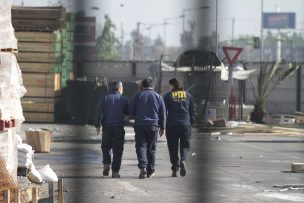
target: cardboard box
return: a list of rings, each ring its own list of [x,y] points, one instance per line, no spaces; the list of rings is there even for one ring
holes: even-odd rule
[[[44,129],[38,129],[34,131],[30,131],[26,130],[25,132],[26,136],[26,140],[27,144],[31,145],[34,151],[38,152],[46,153],[50,152],[51,146],[51,139],[52,133],[50,130]]]

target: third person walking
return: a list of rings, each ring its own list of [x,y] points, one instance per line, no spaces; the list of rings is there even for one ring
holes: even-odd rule
[[[190,144],[191,128],[194,122],[195,116],[195,110],[192,95],[188,92],[184,90],[179,80],[174,78],[169,81],[169,85],[173,89],[164,96],[164,100],[168,116],[167,117],[166,133],[168,149],[169,149],[170,160],[172,165],[172,177],[177,177],[179,171],[181,176],[186,176],[186,162],[188,153],[190,148]],[[180,149],[180,160],[178,155],[179,147]]]

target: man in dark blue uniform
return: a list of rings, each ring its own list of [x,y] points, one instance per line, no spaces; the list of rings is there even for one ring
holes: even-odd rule
[[[138,160],[138,166],[140,170],[139,178],[142,179],[146,177],[149,178],[154,175],[155,167],[155,158],[157,139],[159,133],[161,137],[164,134],[165,126],[166,115],[164,102],[161,96],[154,91],[154,87],[152,79],[148,78],[142,81],[141,86],[141,91],[135,95],[134,99],[130,104],[130,114],[135,117],[135,124],[134,128],[135,132],[136,151]]]
[[[101,99],[98,105],[97,110],[95,117],[94,125],[99,135],[101,124],[102,126],[102,142],[101,146],[102,150],[104,168],[103,173],[104,177],[109,175],[111,160],[111,148],[113,152],[112,173],[112,178],[120,178],[119,170],[120,170],[121,163],[123,151],[124,139],[125,134],[124,127],[124,115],[128,115],[128,101],[126,97],[122,96],[123,90],[123,85],[121,81],[117,81],[112,83],[112,92]]]
[[[169,81],[169,85],[172,87],[172,91],[168,92],[164,97],[166,108],[168,114],[166,130],[167,143],[169,151],[170,159],[172,166],[172,177],[177,177],[180,168],[180,175],[185,177],[186,173],[186,165],[187,155],[189,151],[190,147],[191,126],[193,125],[195,117],[195,110],[192,95],[188,92],[184,90],[179,81],[175,77]],[[179,160],[178,151],[180,147],[180,162]]]

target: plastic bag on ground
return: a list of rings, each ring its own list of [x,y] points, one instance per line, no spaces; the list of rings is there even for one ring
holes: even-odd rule
[[[43,181],[48,182],[58,182],[58,178],[54,171],[50,168],[49,164],[48,164],[45,166],[39,170],[38,170],[41,176]]]
[[[41,175],[38,170],[37,170],[33,164],[31,164],[30,169],[30,171],[28,175],[27,176],[27,177],[31,182],[36,183],[42,183],[43,180]]]

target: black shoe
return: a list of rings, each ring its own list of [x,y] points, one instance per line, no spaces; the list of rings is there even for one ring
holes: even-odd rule
[[[112,178],[120,178],[120,175],[118,171],[112,171]]]
[[[183,178],[186,174],[186,165],[185,161],[181,161],[180,168],[180,174]]]
[[[178,177],[178,171],[172,171],[172,177]]]
[[[104,167],[103,172],[103,176],[109,176],[110,166],[109,164],[105,164]]]
[[[146,169],[142,168],[140,170],[139,179],[145,179],[146,177],[147,172]]]
[[[152,172],[147,173],[147,177],[146,175],[147,178],[151,178],[155,175],[154,171]]]

